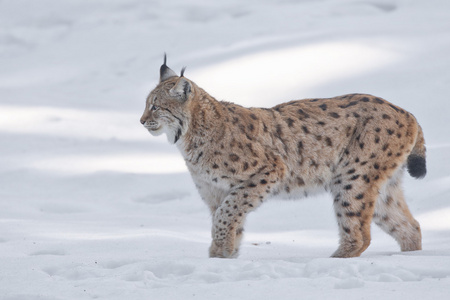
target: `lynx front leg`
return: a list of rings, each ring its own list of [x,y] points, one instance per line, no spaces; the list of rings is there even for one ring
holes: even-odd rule
[[[246,216],[250,212],[256,209],[263,201],[269,190],[252,182],[239,187],[231,192],[217,209],[213,216],[212,236],[213,240],[210,249],[210,257],[229,258],[234,258],[238,256],[240,243],[243,236],[243,228]],[[266,182],[264,179],[262,182]]]
[[[210,257],[229,258],[234,258],[238,256],[239,247],[243,232],[243,227],[246,215],[251,211],[255,209],[258,205],[253,197],[249,197],[247,193],[239,193],[235,196],[230,196],[226,198],[222,205],[218,208],[213,216],[212,236],[213,240],[210,249]],[[237,195],[241,194],[242,198]]]

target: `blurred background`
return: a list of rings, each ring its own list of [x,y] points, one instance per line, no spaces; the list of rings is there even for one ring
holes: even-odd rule
[[[445,1],[430,2],[390,0],[356,1],[352,0],[296,1],[158,1],[117,0],[107,1],[17,1],[0,1],[0,107],[1,111],[0,132],[2,139],[23,139],[14,143],[23,151],[15,162],[38,168],[89,171],[107,169],[138,171],[140,163],[145,159],[149,163],[142,172],[159,171],[163,167],[148,159],[148,148],[155,143],[140,126],[137,120],[143,109],[146,95],[156,85],[163,54],[167,52],[169,66],[178,71],[187,65],[186,75],[219,100],[226,100],[249,106],[272,106],[280,102],[310,97],[330,97],[354,92],[375,94],[410,110],[422,122],[429,145],[448,143],[449,129],[443,117],[450,113],[446,98],[450,76],[448,70],[450,64],[448,35],[450,26],[447,9],[438,9]],[[65,153],[76,164],[61,164],[62,155],[55,155],[53,148],[69,147]],[[115,158],[130,151],[135,153],[126,162],[106,161],[108,155]],[[38,160],[23,159],[23,154],[37,155],[35,149],[41,149]],[[93,153],[92,141],[105,144],[94,148],[103,153],[100,157]],[[18,154],[12,146],[3,146],[2,151],[9,149],[8,155]],[[69,141],[76,142],[78,149],[65,145]],[[183,167],[166,166],[178,170]],[[86,155],[82,162],[77,159]]]
[[[178,72],[187,65],[185,75],[217,99],[230,101],[246,106],[270,107],[284,101],[306,98],[331,97],[349,93],[370,93],[386,99],[414,114],[423,128],[428,148],[428,176],[421,182],[405,177],[406,193],[413,213],[421,221],[427,246],[436,249],[449,246],[450,216],[450,127],[448,123],[450,111],[450,3],[446,0],[262,0],[194,1],[170,0],[64,0],[0,0],[0,221],[0,247],[2,266],[14,274],[1,289],[10,296],[34,263],[49,274],[58,274],[70,281],[69,260],[78,262],[104,252],[124,239],[130,244],[121,251],[134,258],[153,256],[171,257],[190,256],[205,257],[209,239],[209,215],[194,188],[180,154],[164,137],[152,138],[139,122],[147,95],[157,84],[164,53],[168,54],[168,66]],[[328,256],[337,244],[337,234],[330,199],[324,196],[296,203],[270,204],[248,220],[247,247],[268,239],[264,232],[272,233],[271,239],[284,247],[302,247],[304,243],[292,244],[293,236],[309,245],[305,255]],[[383,241],[376,250],[398,251],[397,244],[381,233],[378,237]],[[148,246],[162,237],[167,241],[167,247]],[[256,255],[272,255],[275,242]],[[171,246],[178,242],[186,253]],[[61,267],[47,268],[56,260]],[[90,273],[90,266],[78,271]],[[23,258],[12,264],[11,257]],[[41,258],[42,253],[54,256]],[[37,284],[42,278],[36,275]]]

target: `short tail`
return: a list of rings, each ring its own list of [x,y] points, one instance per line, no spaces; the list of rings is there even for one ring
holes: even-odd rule
[[[419,124],[416,142],[407,160],[407,169],[410,175],[415,178],[420,179],[426,176],[426,157],[425,152],[426,154],[425,142],[422,130]]]

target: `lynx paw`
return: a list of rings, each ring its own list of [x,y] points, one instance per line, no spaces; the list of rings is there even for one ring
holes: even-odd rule
[[[212,258],[237,258],[239,251],[238,249],[234,248],[234,246],[228,246],[224,243],[218,242],[213,240],[211,245],[209,249],[209,256]]]

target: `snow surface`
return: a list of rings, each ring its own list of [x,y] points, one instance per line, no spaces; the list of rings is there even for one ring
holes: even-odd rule
[[[0,300],[67,299],[278,299],[448,299],[450,294],[450,90],[450,2],[446,0],[284,0],[172,1],[104,0],[90,1],[68,0],[0,0]],[[423,229],[423,251],[402,253],[394,241],[374,226],[372,246],[358,259],[333,259],[328,257],[337,248],[338,238],[330,196],[324,195],[295,202],[274,200],[249,216],[240,257],[234,260],[207,258],[207,251],[210,241],[210,215],[195,189],[181,157],[165,139],[151,137],[139,123],[146,95],[157,83],[159,66],[166,50],[169,66],[176,70],[187,64],[186,75],[216,97],[249,106],[271,106],[282,101],[312,97],[327,97],[356,92],[376,94],[414,113],[422,125],[428,145],[428,175],[422,182],[405,177],[405,189],[410,207]]]

